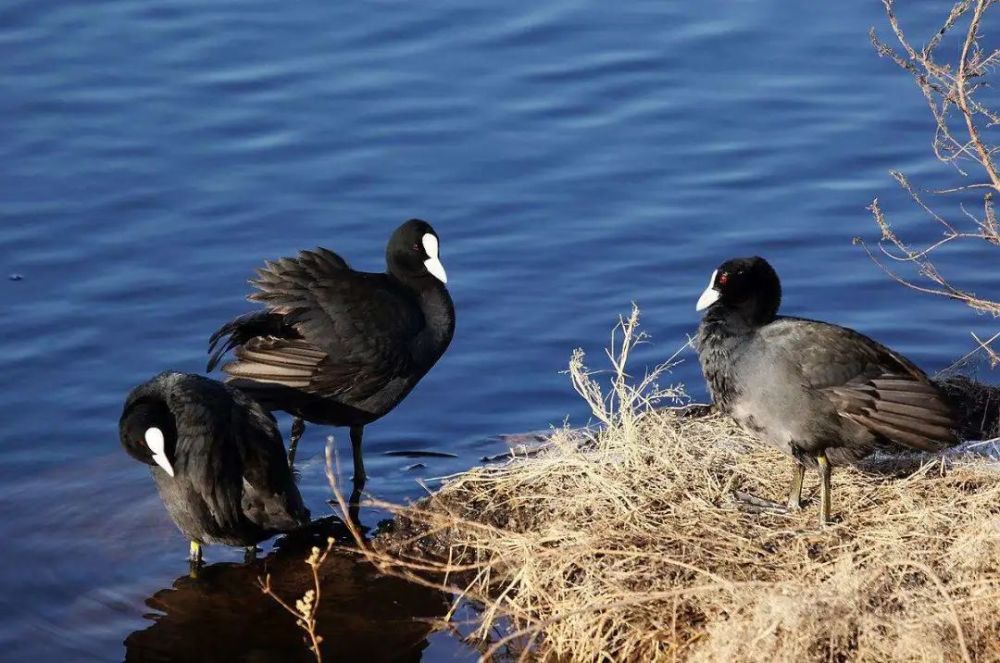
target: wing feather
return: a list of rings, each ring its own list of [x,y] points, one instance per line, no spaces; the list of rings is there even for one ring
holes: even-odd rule
[[[425,325],[423,314],[413,302],[400,294],[398,285],[385,274],[374,274],[352,271],[344,260],[329,250],[320,248],[312,251],[302,251],[298,257],[267,261],[251,282],[257,290],[247,298],[265,305],[266,310],[238,318],[221,329],[211,338],[213,348],[227,338],[213,356],[212,366],[227,350],[235,349],[234,360],[222,367],[232,379],[273,384],[324,396],[348,396],[353,402],[367,398],[411,368],[410,344]]]
[[[310,515],[304,504],[288,465],[284,446],[275,422],[253,401],[234,389],[234,398],[239,406],[233,409],[233,419],[230,429],[232,442],[239,450],[243,474],[241,504],[242,512],[247,519],[267,531],[288,531],[308,523]]]
[[[917,366],[904,357],[856,331],[830,324],[808,320],[785,318],[767,332],[773,340],[779,340],[784,350],[792,356],[806,356],[800,367],[804,384],[825,395],[840,415],[861,425],[887,441],[922,450],[938,450],[957,443],[955,415],[946,397]],[[816,343],[815,338],[821,333],[823,343]]]

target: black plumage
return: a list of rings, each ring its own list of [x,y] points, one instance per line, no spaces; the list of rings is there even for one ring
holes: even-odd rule
[[[365,475],[360,448],[364,426],[387,414],[404,398],[445,352],[454,335],[455,313],[438,253],[439,238],[429,223],[414,219],[402,224],[391,236],[386,250],[387,272],[370,273],[353,270],[341,256],[322,248],[266,263],[251,283],[257,289],[248,300],[265,304],[265,309],[236,318],[219,329],[210,339],[208,371],[212,370],[226,352],[234,349],[235,360],[222,366],[230,381],[271,409],[287,411],[295,416],[288,460],[293,461],[295,446],[304,429],[304,422],[351,427],[356,482],[364,482]]]
[[[707,309],[699,328],[697,343],[700,363],[716,405],[743,427],[794,458],[796,463],[787,507],[798,508],[804,466],[817,467],[822,478],[821,522],[829,518],[829,477],[831,465],[854,463],[881,447],[937,451],[956,443],[956,422],[948,400],[918,367],[901,355],[851,329],[812,320],[777,315],[782,294],[776,271],[761,257],[728,260],[715,271],[696,308]]]
[[[234,388],[198,375],[165,372],[130,391],[119,424],[120,441],[128,454],[149,466],[162,500],[171,518],[191,543],[192,561],[200,561],[200,544],[221,544],[249,547],[276,534],[293,530],[309,523],[309,515],[286,461],[284,447],[274,419],[250,398]]]

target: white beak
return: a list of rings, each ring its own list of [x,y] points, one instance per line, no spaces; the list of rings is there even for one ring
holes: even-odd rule
[[[713,272],[708,285],[697,301],[696,306],[696,311],[704,310],[713,304],[719,299],[720,295],[719,291],[714,288],[715,279],[718,270]]]
[[[171,464],[165,454],[165,442],[163,434],[161,430],[155,427],[150,427],[146,432],[144,437],[147,445],[151,452],[154,462],[164,470],[169,476],[174,477],[175,473]]]
[[[428,258],[423,262],[428,272],[443,283],[447,283],[447,274],[439,258],[439,245],[437,237],[429,233],[422,236],[422,243]]]

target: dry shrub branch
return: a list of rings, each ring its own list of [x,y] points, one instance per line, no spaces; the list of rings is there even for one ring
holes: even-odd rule
[[[736,510],[729,497],[735,488],[780,499],[786,486],[787,458],[742,434],[722,417],[688,418],[652,405],[664,392],[655,386],[658,373],[632,380],[624,362],[638,335],[636,310],[615,335],[606,394],[578,351],[570,365],[570,378],[603,426],[598,429],[556,431],[544,453],[457,475],[436,493],[413,506],[396,508],[398,528],[370,545],[357,536],[363,554],[385,571],[437,586],[480,608],[468,638],[479,645],[485,659],[612,661],[1000,660],[1000,463],[979,452],[999,450],[996,443],[964,448],[948,456],[875,457],[865,469],[839,469],[835,476],[839,524],[818,531],[813,509],[790,515],[754,515]]]
[[[944,246],[959,240],[985,243],[983,249],[995,253],[1000,264],[1000,232],[993,198],[1000,190],[1000,173],[996,164],[996,146],[990,140],[1000,116],[977,98],[977,93],[986,90],[1000,62],[1000,50],[982,50],[984,20],[996,0],[961,0],[954,5],[940,29],[922,46],[914,45],[903,31],[896,14],[894,0],[883,0],[889,24],[898,46],[894,47],[879,39],[873,27],[870,37],[878,53],[911,74],[926,100],[936,125],[932,146],[938,159],[954,167],[960,175],[978,181],[933,193],[967,200],[971,194],[983,191],[979,212],[971,211],[962,201],[956,206],[961,218],[957,221],[932,207],[901,171],[891,174],[915,202],[941,229],[942,237],[924,246],[916,246],[901,237],[891,225],[876,198],[869,207],[882,234],[877,253],[866,246],[869,256],[893,279],[915,290],[959,300],[979,312],[1000,317],[1000,301],[979,296],[966,288],[958,287],[939,270],[934,261],[935,254]],[[1000,337],[998,333],[985,340],[973,335],[979,349],[983,350],[993,367],[1000,365],[1000,355],[990,345]],[[961,41],[956,45],[957,63],[951,63],[938,57],[952,32]],[[918,281],[902,276],[892,265],[895,261],[917,268]]]
[[[295,600],[294,606],[277,594],[272,587],[270,574],[258,580],[262,592],[273,600],[296,620],[296,624],[304,633],[308,640],[309,649],[318,663],[322,663],[322,654],[320,646],[324,639],[318,634],[317,612],[321,597],[319,570],[326,560],[333,548],[335,542],[334,538],[328,538],[326,547],[322,550],[318,547],[313,547],[305,562],[310,568],[314,585],[304,593],[299,599]]]

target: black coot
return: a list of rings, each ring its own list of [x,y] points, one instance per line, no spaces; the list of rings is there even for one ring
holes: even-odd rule
[[[900,446],[934,452],[956,443],[954,416],[946,398],[921,370],[907,359],[856,331],[826,323],[777,315],[781,297],[780,283],[775,270],[761,257],[730,259],[715,271],[697,304],[697,310],[707,309],[698,331],[698,356],[715,403],[724,412],[730,414],[741,427],[793,457],[796,462],[787,508],[799,508],[804,467],[817,467],[821,477],[820,522],[828,522],[830,507],[830,466],[856,462],[880,446]]]
[[[149,466],[163,502],[176,525],[191,542],[191,561],[200,562],[202,544],[221,544],[250,547],[278,533],[289,531],[308,524],[310,515],[306,509],[285,458],[284,447],[274,419],[257,404],[236,389],[202,376],[165,372],[130,391],[119,424],[120,441],[129,455]]]
[[[270,409],[284,410],[294,415],[288,462],[294,461],[295,447],[304,430],[304,420],[319,424],[350,427],[356,485],[366,480],[361,451],[363,427],[388,413],[404,398],[445,352],[453,337],[455,321],[453,302],[445,286],[447,276],[439,258],[439,239],[430,224],[414,219],[402,224],[391,236],[386,251],[387,273],[356,272],[337,254],[322,248],[265,264],[252,284],[258,289],[248,299],[265,304],[264,310],[244,315],[223,326],[210,338],[209,372],[228,350],[235,348],[235,361],[222,366],[231,381]]]

